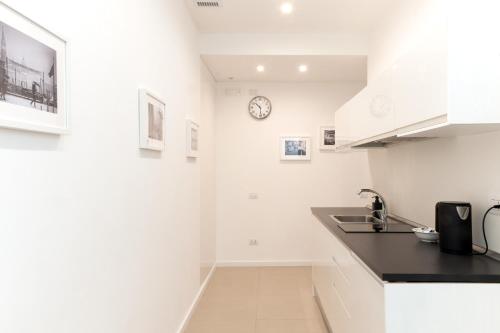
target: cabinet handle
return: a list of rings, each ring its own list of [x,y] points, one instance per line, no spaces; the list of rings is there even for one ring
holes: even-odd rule
[[[332,256],[332,259],[335,264],[337,268],[337,269],[344,280],[349,286],[350,284],[350,280],[343,271],[340,266],[335,256]]]
[[[339,293],[335,285],[335,283],[333,283],[333,290],[337,298],[340,303],[343,310],[347,317],[347,319],[351,319],[352,318],[349,310],[343,298]]]

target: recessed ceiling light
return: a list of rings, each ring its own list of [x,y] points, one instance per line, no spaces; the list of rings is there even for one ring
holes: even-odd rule
[[[287,15],[292,13],[294,9],[294,7],[292,3],[289,2],[285,2],[281,4],[280,9],[283,14]]]
[[[262,65],[258,65],[256,68],[257,71],[259,72],[263,72],[265,71],[265,67]]]
[[[306,65],[300,65],[298,68],[299,72],[302,72],[303,73],[308,71],[308,66]]]

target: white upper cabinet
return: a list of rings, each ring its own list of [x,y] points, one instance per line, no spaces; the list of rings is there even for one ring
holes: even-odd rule
[[[392,129],[401,128],[438,117],[443,116],[447,114],[447,50],[446,27],[444,24],[422,39],[413,49],[404,55],[394,64],[390,70],[393,76],[393,99],[395,107],[395,125]]]
[[[350,112],[352,113],[351,117],[351,122],[352,120],[350,133],[352,141],[357,141],[363,138],[370,129],[370,123],[368,118],[367,120],[368,108],[368,87],[365,87],[362,91],[357,94],[351,101],[351,107]]]
[[[341,150],[345,148],[353,141],[352,138],[351,130],[353,118],[352,106],[352,99],[346,103],[342,107],[335,112],[335,117],[336,139],[336,144],[337,150]]]
[[[371,137],[380,135],[393,131],[396,125],[395,120],[394,80],[394,74],[390,68],[376,78],[368,88],[368,107],[365,116],[369,124],[367,131],[365,132],[365,136]]]
[[[448,63],[449,73],[449,92],[450,112],[449,120],[458,123],[499,123],[500,111],[500,21],[497,16],[500,11],[500,1],[480,0],[476,2],[464,2],[458,1],[449,19],[448,45],[449,49]]]
[[[371,81],[366,88],[349,102],[349,109],[340,113],[344,119],[337,127],[337,131],[342,134],[345,119],[350,118],[349,131],[350,139],[353,146],[357,146],[394,137],[439,137],[482,132],[500,129],[500,44],[498,37],[500,30],[500,20],[496,17],[500,11],[500,1],[479,0],[476,2],[448,1],[446,9],[439,13],[440,17],[431,24],[427,34],[423,34],[405,53],[380,75]],[[347,111],[352,112],[349,118],[343,113]]]

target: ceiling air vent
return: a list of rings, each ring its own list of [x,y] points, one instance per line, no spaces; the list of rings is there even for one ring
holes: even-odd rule
[[[205,0],[207,1],[201,0],[194,0],[194,2],[197,7],[206,8],[213,8],[222,7],[223,3],[223,1],[221,0]]]

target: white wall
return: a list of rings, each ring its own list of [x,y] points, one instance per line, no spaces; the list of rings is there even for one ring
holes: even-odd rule
[[[28,332],[47,333],[111,333],[176,332],[199,287],[200,249],[200,163],[187,161],[185,157],[185,117],[198,118],[200,67],[196,30],[182,1],[148,0],[69,1],[57,0],[9,0],[8,3],[46,27],[66,37],[71,43],[71,135],[58,137],[0,129],[1,200],[0,264],[0,331],[12,333]],[[138,86],[147,87],[164,98],[167,104],[166,148],[163,153],[140,151],[138,147]]]
[[[429,226],[434,226],[435,205],[437,201],[460,200],[471,202],[473,206],[474,220],[474,242],[482,245],[481,222],[483,213],[492,204],[489,197],[500,197],[500,178],[497,173],[500,160],[495,142],[500,142],[500,133],[484,134],[393,145],[386,149],[371,151],[369,155],[370,168],[375,188],[385,194],[391,212]],[[383,20],[386,23],[373,33],[368,61],[369,65],[369,77],[372,78],[389,66],[423,34],[438,18],[445,18],[442,5],[447,1],[435,0],[406,0]],[[488,223],[487,228],[491,245],[494,250],[500,251],[500,217],[492,216]]]
[[[324,84],[308,83],[296,84],[272,83],[218,84],[216,122],[217,168],[217,262],[266,261],[295,261],[309,262],[311,258],[308,247],[311,223],[310,206],[358,206],[360,202],[356,194],[358,189],[371,184],[366,153],[341,154],[335,153],[319,153],[318,148],[319,127],[334,123],[334,111],[362,88],[363,84]],[[308,135],[313,137],[312,161],[308,162],[280,162],[279,135]],[[259,94],[269,97],[273,105],[272,113],[268,119],[261,121],[253,120],[248,113],[249,89],[257,89]],[[241,96],[225,96],[225,88],[241,88]],[[248,245],[249,239],[257,239],[259,244],[255,247]],[[249,200],[249,193],[258,193],[259,199]]]
[[[429,226],[434,227],[435,221],[435,204],[439,201],[470,201],[473,207],[474,229],[474,243],[482,245],[481,223],[482,217],[486,209],[493,204],[489,198],[500,198],[500,180],[499,173],[500,157],[497,144],[500,140],[500,131],[485,134],[452,138],[433,139],[422,142],[418,142],[398,144],[384,150],[374,150],[369,153],[370,167],[375,188],[385,194],[391,212]],[[487,223],[488,240],[492,249],[500,253],[500,216],[491,215]]]
[[[200,282],[203,283],[207,277],[216,260],[216,205],[215,168],[216,164],[215,159],[215,108],[216,88],[214,78],[203,63],[201,69],[200,123],[203,125],[200,129],[200,154],[199,159],[201,175],[200,177],[201,183],[200,236]]]

